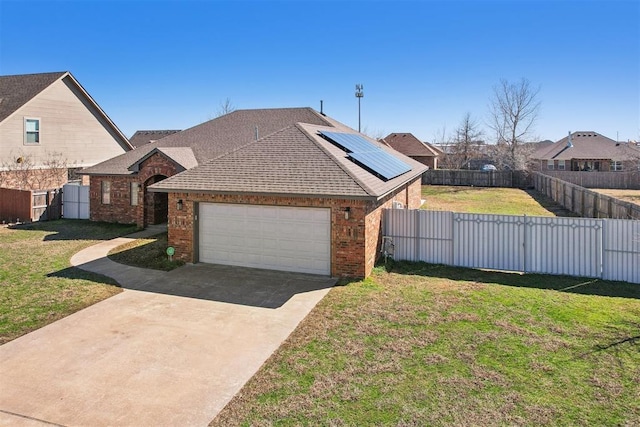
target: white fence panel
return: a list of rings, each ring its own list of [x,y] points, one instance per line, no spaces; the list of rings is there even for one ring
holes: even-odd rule
[[[85,186],[72,184],[65,184],[63,187],[63,217],[69,219],[89,219],[89,186]]]
[[[422,236],[429,236],[420,239],[420,253],[421,259],[429,260],[425,262],[437,264],[452,264],[454,251],[454,231],[453,222],[454,216],[452,212],[442,211],[429,211],[419,210],[419,230]]]
[[[527,217],[527,223],[525,272],[592,277],[601,277],[602,271],[602,244],[603,220],[578,218],[544,217]]]
[[[503,215],[490,215],[454,213],[454,265],[475,268],[483,268],[512,271],[523,271],[524,249],[522,244],[524,236],[524,221],[523,217]]]
[[[634,283],[640,283],[640,221],[634,220],[607,220],[604,225],[603,260],[603,278],[607,280],[619,280]]]
[[[468,214],[439,211],[390,209],[384,211],[384,235],[392,240],[395,249],[393,257],[398,260],[421,261],[467,267],[589,277],[601,277],[607,280],[619,280],[640,284],[640,221],[582,218],[541,217]]]
[[[390,209],[385,211],[384,218],[385,236],[392,237],[394,248],[394,258],[413,261],[422,261],[439,264],[452,264],[453,243],[452,222],[453,214],[449,212],[441,212],[417,210]]]

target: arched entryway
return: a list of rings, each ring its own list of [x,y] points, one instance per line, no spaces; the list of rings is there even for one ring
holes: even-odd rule
[[[163,175],[156,175],[151,177],[144,182],[144,222],[145,226],[150,225],[166,223],[168,216],[168,194],[166,193],[151,192],[147,190],[148,186],[149,186],[168,178]]]

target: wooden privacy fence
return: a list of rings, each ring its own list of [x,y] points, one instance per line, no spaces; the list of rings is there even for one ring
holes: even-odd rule
[[[62,189],[38,190],[20,190],[0,188],[0,220],[4,222],[25,222],[46,220],[59,219],[62,215]]]
[[[89,187],[75,184],[65,184],[62,188],[46,190],[21,190],[0,188],[0,222],[10,223],[15,222],[28,222],[59,219],[63,217],[71,219],[89,219]]]
[[[640,171],[630,171],[626,172],[620,171],[612,172],[578,171],[543,171],[542,173],[582,187],[589,188],[616,189],[640,189]]]
[[[422,174],[422,185],[441,185],[464,186],[493,187],[524,188],[530,187],[532,184],[528,171],[490,171],[468,170],[438,169],[430,169]]]
[[[539,192],[546,195],[565,208],[583,217],[592,218],[631,219],[640,220],[640,206],[632,203],[627,202],[599,193],[542,173],[537,172],[533,174],[534,188]]]
[[[7,223],[11,223],[19,220],[23,221],[31,219],[31,210],[32,196],[31,191],[20,190],[4,188],[0,188],[0,222]]]
[[[631,220],[491,215],[456,213],[444,211],[385,209],[383,225],[384,247],[397,260],[419,261],[455,266],[535,273],[590,277],[640,283],[640,222]]]

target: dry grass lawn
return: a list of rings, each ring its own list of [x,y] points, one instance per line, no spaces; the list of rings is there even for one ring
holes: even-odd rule
[[[424,185],[422,189],[422,198],[427,200],[422,209],[485,214],[547,216],[577,216],[558,205],[551,199],[544,195],[532,190],[526,190],[511,188],[443,186]]]
[[[591,190],[628,202],[640,205],[640,190],[613,189],[591,189]]]

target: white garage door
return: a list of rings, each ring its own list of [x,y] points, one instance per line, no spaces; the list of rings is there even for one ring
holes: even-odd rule
[[[330,208],[309,208],[207,203],[200,203],[199,208],[199,258],[201,262],[308,273],[330,275]]]

